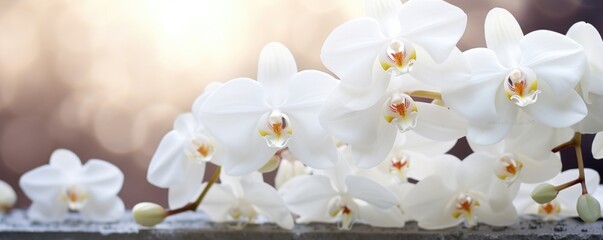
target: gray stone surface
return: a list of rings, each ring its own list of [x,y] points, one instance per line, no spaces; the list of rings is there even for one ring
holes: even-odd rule
[[[187,213],[171,217],[163,223],[158,225],[154,228],[141,228],[134,222],[129,213],[120,222],[107,224],[88,223],[80,220],[76,214],[71,214],[64,222],[47,224],[29,222],[25,216],[25,210],[16,210],[7,215],[0,215],[0,240],[11,239],[25,239],[29,240],[42,239],[173,239],[243,239],[248,240],[271,239],[344,239],[348,240],[361,239],[603,239],[603,220],[592,224],[585,224],[576,219],[567,219],[556,222],[545,222],[538,220],[523,219],[518,223],[509,227],[495,227],[484,225],[480,225],[472,229],[467,229],[460,226],[448,229],[435,231],[420,230],[414,222],[408,223],[406,227],[400,229],[382,228],[376,228],[365,225],[357,224],[349,231],[338,231],[335,224],[310,224],[298,225],[291,231],[281,229],[274,224],[249,225],[242,230],[235,230],[227,224],[209,222],[205,216],[199,213]]]

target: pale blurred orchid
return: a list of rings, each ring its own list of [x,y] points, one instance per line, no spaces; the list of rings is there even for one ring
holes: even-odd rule
[[[588,111],[588,115],[580,122],[572,127],[577,131],[583,133],[595,133],[603,130],[603,59],[600,58],[603,54],[603,41],[599,33],[595,27],[590,24],[583,22],[577,22],[568,31],[566,35],[570,38],[579,43],[584,49],[588,63],[585,67],[585,72],[578,86],[578,90],[586,104]]]
[[[327,73],[311,70],[297,72],[297,66],[290,51],[280,43],[270,43],[261,51],[258,66],[258,80],[243,78],[231,80],[215,91],[200,107],[200,117],[203,124],[214,137],[228,148],[228,156],[222,166],[229,175],[242,175],[254,171],[265,165],[278,150],[286,147],[305,164],[317,168],[332,167],[336,154],[336,146],[333,140],[324,130],[317,119],[318,112],[327,96],[337,86],[337,81]]]
[[[580,184],[577,184],[561,191],[560,191],[555,199],[545,204],[538,204],[530,196],[532,192],[539,184],[523,184],[520,188],[517,196],[513,202],[519,213],[526,214],[533,214],[538,216],[545,220],[559,220],[565,217],[579,217],[576,208],[578,197],[583,193]],[[585,168],[585,176],[586,186],[589,193],[598,197],[602,191],[597,191],[600,178],[598,172],[592,169]],[[546,182],[556,186],[566,183],[575,179],[578,175],[578,169],[570,169],[559,174],[552,179]]]
[[[63,149],[58,149],[52,153],[49,164],[34,169],[24,174],[20,180],[20,185],[25,194],[32,200],[32,204],[28,210],[27,215],[32,220],[40,222],[50,222],[63,220],[69,211],[79,211],[83,218],[90,221],[103,222],[117,221],[122,218],[125,210],[123,202],[117,195],[122,186],[124,177],[121,171],[115,166],[103,160],[91,159],[83,165],[80,160],[73,152]]]
[[[473,75],[466,84],[455,89],[443,89],[443,99],[445,104],[469,120],[469,126],[467,137],[476,143],[489,144],[498,142],[509,133],[516,120],[517,112],[522,109],[537,121],[552,127],[568,127],[582,120],[587,114],[586,106],[574,88],[582,77],[585,59],[583,48],[574,41],[563,35],[548,30],[538,30],[524,36],[519,24],[509,12],[500,8],[495,8],[488,13],[485,23],[485,31],[487,48],[468,49],[464,54],[472,67]]]
[[[239,177],[229,176],[223,173],[220,176],[221,183],[213,185],[204,199],[197,209],[204,211],[214,222],[235,222],[234,228],[239,229],[244,228],[247,224],[258,222],[261,216],[285,229],[292,229],[294,225],[293,218],[277,191],[271,186],[264,182],[261,174],[256,171],[248,175]]]
[[[467,16],[462,10],[441,0],[411,0],[403,4],[398,0],[367,0],[365,7],[367,17],[351,20],[336,28],[326,39],[321,52],[321,59],[324,65],[338,76],[344,84],[349,84],[353,87],[365,88],[370,85],[372,78],[372,68],[376,59],[380,68],[396,76],[410,72],[413,68],[415,63],[419,64],[424,56],[432,58],[438,63],[444,61],[453,49],[465,30]]]
[[[398,199],[390,190],[365,177],[353,175],[351,167],[348,162],[350,157],[348,149],[344,147],[340,150],[339,159],[335,167],[327,170],[314,170],[315,175],[295,177],[283,185],[279,190],[284,200],[291,211],[299,216],[296,222],[338,222],[339,229],[346,230],[350,229],[355,222],[362,222],[373,226],[384,227],[400,227],[404,225],[406,219],[397,207]]]
[[[480,222],[496,226],[513,225],[517,219],[517,213],[512,205],[501,211],[497,212],[493,211],[487,192],[491,182],[491,169],[486,168],[481,164],[476,164],[476,161],[462,161],[448,154],[448,158],[439,158],[433,175],[420,181],[406,194],[406,198],[402,200],[402,209],[409,215],[418,222],[419,227],[427,229],[441,229],[451,227],[463,223],[467,227],[474,227]]]

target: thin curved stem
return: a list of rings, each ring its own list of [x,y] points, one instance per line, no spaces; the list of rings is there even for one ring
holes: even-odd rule
[[[210,179],[200,195],[199,196],[195,201],[196,202],[189,203],[180,208],[168,210],[167,212],[167,216],[169,216],[177,214],[188,211],[196,211],[197,208],[201,203],[204,198],[211,187],[219,178],[221,170],[221,166],[220,168],[219,165],[213,173]]]
[[[415,97],[426,98],[436,100],[442,100],[442,97],[440,93],[436,92],[419,90],[418,91],[414,91],[409,93],[409,94],[411,97]]]
[[[579,183],[581,184],[582,190],[582,194],[588,193],[585,182],[584,164],[581,145],[581,135],[579,132],[575,132],[574,136],[571,140],[556,147],[551,150],[554,152],[558,152],[562,150],[570,147],[574,147],[575,151],[577,164],[579,172],[579,176],[575,179],[555,187],[556,190],[560,191]]]

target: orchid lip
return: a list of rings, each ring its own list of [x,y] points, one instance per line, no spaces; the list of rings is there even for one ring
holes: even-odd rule
[[[459,193],[453,200],[451,207],[453,208],[452,215],[453,218],[457,218],[463,217],[464,221],[465,227],[469,228],[477,225],[477,222],[475,214],[475,208],[480,206],[479,201],[469,194],[465,193]]]
[[[291,138],[292,133],[291,123],[288,116],[278,110],[274,110],[268,114],[264,114],[258,123],[257,129],[260,136],[264,137],[268,146],[276,148],[282,148],[286,146],[288,142]]]
[[[66,188],[61,196],[62,200],[66,202],[69,209],[74,211],[78,211],[82,209],[82,208],[86,203],[88,199],[88,192],[83,186],[76,184],[72,184]]]
[[[516,181],[523,167],[523,163],[517,159],[516,155],[508,153],[501,156],[497,161],[494,167],[494,172],[497,177],[502,181],[508,184],[511,184]]]
[[[400,132],[404,132],[409,130],[415,127],[417,122],[418,114],[418,109],[413,99],[408,95],[404,93],[394,93],[385,103],[383,111],[384,117],[387,122],[396,126]]]
[[[413,46],[413,44],[404,40],[392,39],[388,45],[384,46],[384,49],[380,51],[378,58],[380,63],[383,70],[395,76],[398,76],[409,72],[413,70],[412,69],[416,60],[416,51]]]
[[[194,160],[201,163],[204,162],[211,161],[215,151],[215,146],[212,140],[207,137],[203,135],[199,135],[191,138],[190,141],[189,148],[186,152],[186,156],[190,159]]]
[[[512,71],[506,78],[504,84],[504,88],[507,99],[513,103],[520,107],[524,107],[531,104],[536,103],[538,95],[542,92],[538,88],[538,81],[535,74],[532,70],[525,68],[527,69],[516,69]]]

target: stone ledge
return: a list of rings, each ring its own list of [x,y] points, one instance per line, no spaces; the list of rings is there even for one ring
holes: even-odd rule
[[[0,216],[0,240],[17,239],[35,240],[40,239],[84,239],[88,240],[103,239],[241,239],[249,240],[264,239],[344,239],[348,240],[361,239],[516,239],[601,239],[603,235],[603,220],[592,224],[585,224],[576,219],[567,219],[557,222],[545,222],[538,220],[523,219],[517,224],[507,227],[495,227],[484,225],[480,225],[473,229],[466,229],[460,226],[444,230],[430,231],[419,229],[414,222],[407,223],[405,227],[400,229],[388,228],[376,228],[365,225],[357,224],[349,231],[338,231],[335,224],[304,224],[296,225],[292,231],[283,230],[273,224],[249,225],[242,230],[233,230],[227,223],[210,223],[205,215],[198,213],[187,213],[172,217],[153,228],[141,228],[134,222],[129,213],[118,223],[102,224],[82,222],[76,214],[71,214],[63,223],[32,223],[26,219],[24,210],[16,210],[7,215]]]

